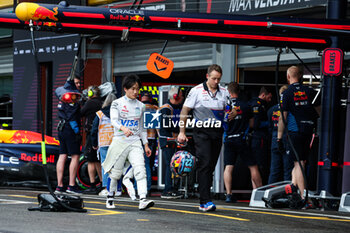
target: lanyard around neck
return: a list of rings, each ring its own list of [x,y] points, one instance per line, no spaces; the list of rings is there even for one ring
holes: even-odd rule
[[[216,97],[216,96],[218,92],[218,88],[215,93],[212,93],[206,83],[202,84],[204,85],[204,89],[207,91],[209,96],[214,100],[218,99]]]

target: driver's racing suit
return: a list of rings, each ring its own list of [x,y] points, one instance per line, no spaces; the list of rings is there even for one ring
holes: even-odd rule
[[[114,136],[111,144],[108,150],[105,162],[102,165],[105,171],[108,172],[111,182],[110,192],[116,191],[116,185],[113,185],[117,180],[121,178],[126,159],[128,160],[134,169],[134,176],[137,182],[138,192],[140,199],[145,198],[147,193],[147,187],[145,163],[143,154],[144,154],[140,139],[141,139],[143,144],[148,143],[147,138],[147,132],[143,127],[143,114],[145,110],[145,105],[141,102],[135,99],[131,99],[125,96],[124,96],[112,102],[110,113],[111,122],[114,128]],[[126,137],[121,129],[120,131],[121,126],[127,127],[132,131],[133,135]]]

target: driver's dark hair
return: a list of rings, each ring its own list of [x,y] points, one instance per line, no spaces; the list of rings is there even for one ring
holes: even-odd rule
[[[140,79],[136,74],[131,74],[126,76],[125,76],[123,80],[122,87],[126,89],[130,89],[136,82],[139,86],[140,89],[142,87]]]

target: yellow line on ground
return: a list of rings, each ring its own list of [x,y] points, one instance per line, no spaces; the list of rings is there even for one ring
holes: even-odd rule
[[[85,209],[92,210],[92,212],[87,215],[97,216],[108,215],[125,214],[125,212],[115,211],[104,209],[92,208],[88,207],[84,207]]]
[[[162,210],[167,211],[183,213],[190,214],[200,215],[204,215],[216,217],[228,219],[242,221],[251,221],[248,219],[234,217],[223,215],[216,214],[204,212],[197,212],[181,210],[172,209],[160,208],[156,207],[152,207],[152,209]]]
[[[296,215],[281,213],[270,212],[262,211],[247,210],[226,208],[219,208],[217,209],[226,210],[238,211],[242,212],[253,213],[261,214],[272,215],[288,217],[293,218],[305,219],[320,220],[331,221],[350,222],[350,220],[346,219],[338,219],[326,217],[317,217],[301,215]]]
[[[150,208],[152,209],[165,211],[182,213],[198,215],[204,215],[216,217],[228,219],[242,221],[251,221],[248,219],[246,219],[234,217],[222,215],[217,214],[209,213],[198,212],[181,210],[174,209],[170,209],[155,207]],[[131,205],[120,204],[115,203],[116,206],[131,207],[137,207],[139,206]],[[103,205],[106,203],[98,202],[93,202],[88,201],[85,203],[103,204]]]
[[[37,199],[37,197],[34,197],[22,195],[7,195],[9,196],[16,197],[29,198],[33,199]]]
[[[105,204],[105,201],[104,203],[96,201],[88,201],[84,200],[85,203],[96,204]]]
[[[150,221],[148,220],[150,219],[137,219],[137,221],[146,222]]]

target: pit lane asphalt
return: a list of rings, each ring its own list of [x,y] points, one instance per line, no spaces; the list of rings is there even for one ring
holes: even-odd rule
[[[218,211],[205,213],[198,211],[198,199],[163,200],[158,197],[151,197],[155,202],[155,206],[145,211],[138,211],[138,202],[131,201],[127,196],[120,197],[116,203],[117,209],[105,209],[105,199],[94,195],[82,195],[87,213],[63,212],[50,212],[28,211],[28,207],[37,207],[37,194],[48,192],[32,190],[23,190],[1,187],[0,192],[0,232],[12,233],[17,232],[261,232],[349,232],[350,226],[350,214],[335,211],[303,210],[298,211],[285,209],[280,210],[260,208],[250,208],[247,203],[226,204],[222,201],[215,201]]]

